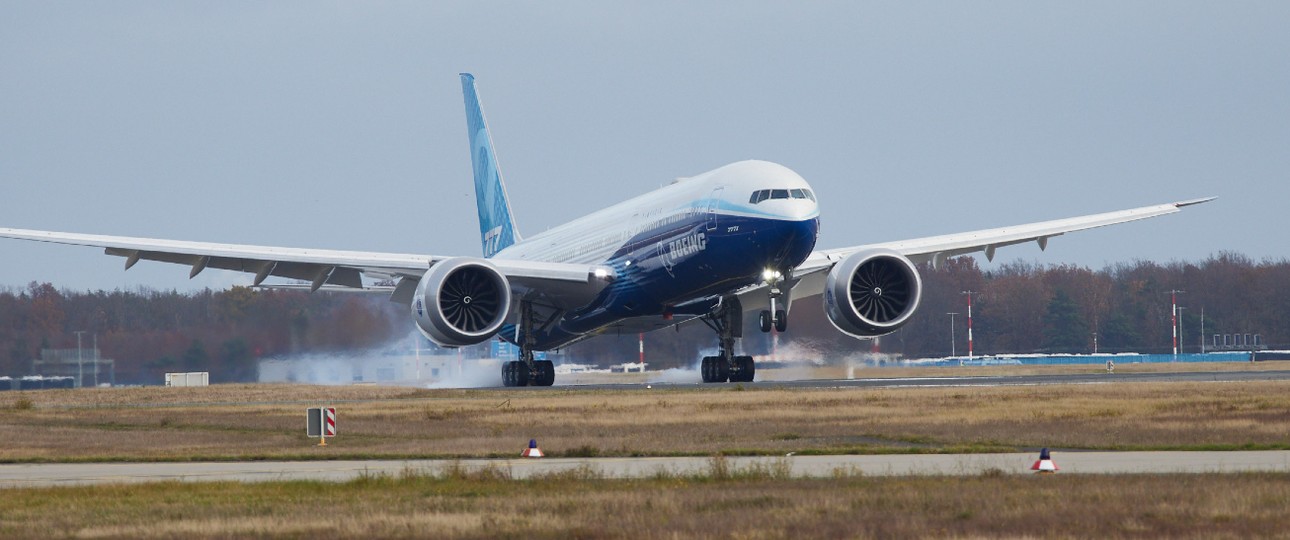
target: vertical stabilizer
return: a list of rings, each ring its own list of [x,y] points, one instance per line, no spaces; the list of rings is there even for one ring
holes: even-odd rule
[[[463,72],[461,76],[470,144],[479,222],[484,257],[491,257],[499,251],[513,244],[519,239],[491,139],[475,87],[474,76]]]

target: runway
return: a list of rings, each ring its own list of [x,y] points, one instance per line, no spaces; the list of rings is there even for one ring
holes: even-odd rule
[[[654,476],[661,471],[679,475],[710,473],[714,461],[708,457],[660,457],[656,458],[558,458],[498,460],[419,460],[133,463],[20,464],[0,465],[0,488],[65,486],[166,481],[198,482],[227,481],[247,482],[305,480],[341,482],[372,474],[400,475],[407,472],[436,473],[456,463],[469,468],[495,467],[507,471],[512,478],[523,479],[586,467],[610,478],[632,478]],[[1029,474],[1038,452],[1027,453],[737,457],[726,458],[730,471],[759,466],[775,470],[785,468],[793,477],[831,477],[839,474],[873,476],[916,475],[974,475],[997,471],[1012,474]],[[1096,474],[1290,472],[1290,451],[1174,452],[1052,452],[1052,458],[1063,474]]]
[[[986,376],[880,378],[832,379],[816,379],[781,381],[762,381],[740,384],[750,388],[890,388],[911,387],[998,386],[1054,385],[1059,384],[1089,384],[1135,382],[1234,382],[1245,381],[1290,380],[1290,370],[1271,371],[1224,371],[1050,374]],[[694,382],[658,382],[623,384],[583,384],[561,385],[557,384],[560,389],[603,390],[607,389],[624,390],[632,389],[703,388],[722,389],[725,385],[699,383],[697,373]],[[527,388],[542,392],[542,387],[525,387],[515,388],[495,387],[504,390],[513,390]]]

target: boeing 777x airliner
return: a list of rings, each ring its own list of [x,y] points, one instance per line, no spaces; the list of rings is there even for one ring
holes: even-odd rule
[[[1043,250],[1051,236],[1169,214],[1213,198],[1200,199],[1017,226],[816,251],[820,217],[816,194],[804,179],[786,167],[766,161],[741,161],[689,178],[524,239],[516,228],[472,75],[461,74],[483,251],[482,257],[355,252],[179,241],[0,228],[1,237],[105,248],[106,254],[124,257],[126,270],[142,260],[184,264],[193,277],[208,267],[252,273],[257,287],[272,275],[308,281],[312,290],[323,288],[367,288],[364,279],[392,280],[396,285],[385,288],[393,301],[407,305],[419,331],[441,346],[456,347],[480,343],[497,336],[519,346],[520,360],[504,363],[501,376],[506,386],[551,385],[555,379],[552,362],[535,360],[533,352],[562,347],[613,329],[629,332],[648,331],[698,320],[711,327],[718,337],[720,354],[702,359],[703,382],[753,381],[755,369],[752,357],[736,355],[735,339],[741,337],[745,313],[756,312],[762,332],[787,330],[792,301],[819,296],[828,318],[840,331],[861,339],[887,335],[905,324],[918,307],[922,288],[917,264],[982,251],[992,260],[998,247],[1034,241]]]

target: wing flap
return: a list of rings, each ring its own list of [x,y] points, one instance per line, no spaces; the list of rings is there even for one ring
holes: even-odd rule
[[[280,261],[268,261],[256,259],[206,256],[164,252],[128,250],[116,248],[105,248],[106,255],[127,257],[127,270],[140,260],[144,260],[192,266],[191,278],[207,268],[256,273],[258,280],[260,271],[268,268],[265,277],[274,276],[300,280],[314,281],[324,269],[335,268],[327,282],[332,284],[361,287],[361,273],[355,269],[316,264]]]

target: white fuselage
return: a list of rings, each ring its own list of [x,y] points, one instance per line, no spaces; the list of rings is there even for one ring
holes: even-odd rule
[[[760,281],[767,270],[787,275],[812,252],[818,233],[818,204],[807,182],[785,166],[763,161],[741,161],[692,177],[575,220],[523,240],[498,252],[493,258],[602,265],[613,268],[617,279],[587,306],[564,313],[559,324],[537,335],[537,348],[545,349],[562,345],[616,324],[662,315],[669,322],[674,314],[696,316],[714,301]]]
[[[632,240],[644,235],[646,242],[652,232],[668,230],[676,224],[712,213],[719,217],[734,217],[794,221],[816,220],[820,212],[815,198],[768,199],[757,204],[750,203],[750,194],[763,189],[811,189],[804,179],[786,167],[770,162],[749,160],[735,163],[692,177],[679,179],[667,186],[568,222],[523,240],[497,253],[495,258],[558,262],[596,264],[608,261]]]

